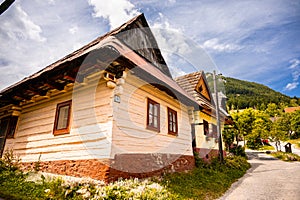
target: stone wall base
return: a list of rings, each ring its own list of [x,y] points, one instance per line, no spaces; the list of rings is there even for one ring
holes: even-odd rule
[[[33,170],[39,165],[39,171],[63,175],[79,177],[88,177],[93,179],[102,180],[106,182],[111,182],[117,180],[121,177],[124,178],[132,178],[130,177],[144,178],[154,176],[159,176],[165,173],[180,172],[193,169],[195,165],[194,157],[185,155],[156,154],[119,154],[113,159],[104,159],[100,160],[96,159],[82,160],[68,160],[46,161],[40,161],[38,165],[37,162],[27,162],[21,163],[21,169],[28,171]]]
[[[201,158],[205,161],[209,161],[214,158],[219,156],[219,151],[218,149],[214,149],[200,148],[194,148],[194,152],[197,152],[200,158]],[[224,151],[223,150],[223,154],[224,158],[226,156],[226,152]]]

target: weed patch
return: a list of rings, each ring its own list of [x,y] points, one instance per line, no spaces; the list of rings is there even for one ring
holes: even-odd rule
[[[274,152],[272,153],[271,154],[271,155],[281,160],[286,161],[300,161],[300,156],[296,154],[283,152]]]
[[[250,165],[245,158],[238,156],[231,156],[225,158],[225,164],[220,164],[217,160],[213,160],[210,164],[204,162],[196,168],[190,172],[186,173],[180,173],[170,174],[165,176],[162,182],[172,193],[177,195],[181,199],[214,199],[220,197],[231,185],[234,182],[239,178],[243,176],[250,167]]]

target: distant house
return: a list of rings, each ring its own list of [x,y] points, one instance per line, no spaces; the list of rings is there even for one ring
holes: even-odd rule
[[[296,106],[298,107],[290,107],[284,108],[284,112],[287,113],[296,112],[294,111],[300,110],[300,106]]]
[[[218,142],[217,125],[216,116],[215,103],[214,98],[209,88],[205,73],[203,71],[200,71],[182,76],[175,79],[178,84],[184,89],[192,96],[193,96],[201,107],[201,109],[193,111],[194,122],[192,127],[193,142],[193,146],[194,150],[198,153],[200,158],[209,159],[218,155],[219,151],[218,146]],[[222,98],[224,95],[219,95],[219,100],[221,121],[224,123],[226,118],[228,115],[224,108],[222,108]]]
[[[122,177],[136,176],[143,177],[159,174],[165,171],[180,171],[192,169],[194,165],[191,131],[195,128],[196,140],[196,148],[201,148],[205,144],[205,139],[210,133],[207,128],[214,132],[215,126],[215,119],[212,115],[211,95],[205,84],[205,78],[202,73],[197,77],[196,90],[201,99],[191,95],[188,87],[183,86],[188,92],[181,88],[172,78],[151,31],[143,15],[139,15],[116,29],[98,38],[87,45],[50,65],[38,72],[1,91],[0,96],[0,153],[12,148],[16,154],[20,155],[24,169],[32,169],[37,161],[40,161],[40,171],[83,177],[82,176],[109,181]],[[215,143],[215,137],[213,133],[211,142]],[[204,125],[193,125],[200,122]]]

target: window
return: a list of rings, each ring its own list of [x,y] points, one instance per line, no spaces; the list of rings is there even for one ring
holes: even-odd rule
[[[174,135],[178,135],[178,125],[177,116],[177,112],[169,108],[168,109],[168,133]]]
[[[15,131],[17,123],[18,117],[14,116],[9,116],[11,117],[7,117],[0,119],[0,157],[1,157],[4,147],[6,138],[13,138],[14,136]]]
[[[14,138],[14,135],[18,119],[18,117],[16,116],[11,116],[3,118],[0,121],[0,135],[2,136],[6,136],[6,138]]]
[[[54,125],[54,132],[53,130],[54,135],[66,134],[69,133],[70,129],[70,124],[71,106],[72,101],[66,101],[68,102],[64,102],[57,105],[55,120]]]
[[[209,125],[207,121],[203,120],[203,121],[204,135],[208,135],[209,133]]]
[[[151,130],[154,130],[158,132],[160,131],[160,104],[148,98],[147,109],[147,128]]]

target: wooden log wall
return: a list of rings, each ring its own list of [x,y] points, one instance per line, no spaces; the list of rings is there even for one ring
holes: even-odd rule
[[[123,86],[123,92],[120,96],[120,103],[114,102],[114,107],[113,135],[112,158],[117,154],[126,153],[158,153],[188,155],[193,155],[192,149],[191,128],[189,121],[188,110],[187,106],[181,104],[176,100],[153,86],[143,81],[130,73],[128,73],[125,84]],[[160,132],[146,129],[147,109],[147,98],[149,98],[160,104]],[[178,136],[169,135],[168,132],[167,107],[177,111],[178,125]]]
[[[17,126],[14,139],[7,139],[5,149],[13,149],[15,153],[21,157],[23,162],[31,162],[38,161],[39,157],[41,161],[68,160],[73,160],[103,158],[108,158],[110,154],[112,123],[112,106],[113,90],[106,87],[106,83],[103,79],[99,82],[97,81],[93,82],[91,81],[85,86],[77,86],[75,97],[72,89],[62,94],[59,94],[53,97],[28,104],[22,106],[22,111]],[[53,135],[53,127],[57,104],[66,101],[72,99],[72,109],[71,130],[69,134],[59,135]]]

